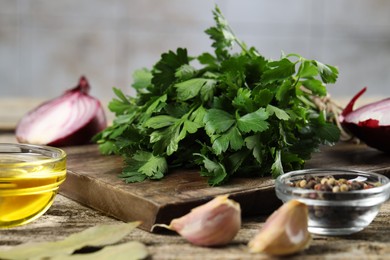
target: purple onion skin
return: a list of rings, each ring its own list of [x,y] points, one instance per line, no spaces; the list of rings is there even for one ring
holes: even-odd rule
[[[96,117],[95,117],[88,123],[83,127],[75,132],[63,138],[59,139],[56,140],[47,144],[47,145],[57,147],[59,147],[81,145],[91,144],[91,141],[92,137],[101,131],[107,126],[106,121],[103,122]]]
[[[90,86],[87,79],[83,76],[79,80],[78,86],[68,90],[61,96],[45,102],[27,113],[19,122],[15,131],[17,141],[21,143],[27,143],[53,146],[58,147],[80,145],[90,144],[92,137],[99,133],[107,127],[107,122],[104,110],[99,100],[90,96],[89,95]],[[42,143],[41,142],[37,143],[31,140],[30,130],[31,124],[40,124],[40,109],[46,107],[55,106],[74,95],[81,98],[89,100],[95,111],[94,116],[85,120],[84,122],[83,118],[79,118],[77,123],[74,128],[67,126],[69,128],[57,130],[58,136],[63,136],[50,139],[46,142]],[[41,113],[45,113],[45,109]],[[44,132],[40,134],[44,135]]]
[[[342,122],[342,126],[349,131],[355,136],[369,146],[377,149],[386,153],[390,153],[390,126],[379,126],[374,128],[365,126],[360,126],[354,123]]]
[[[344,128],[367,145],[371,147],[375,148],[386,153],[390,153],[390,126],[384,125],[380,125],[378,120],[374,119],[370,119],[363,121],[359,121],[358,124],[346,121],[345,118],[347,115],[356,111],[357,110],[353,111],[353,107],[356,101],[366,90],[366,88],[364,88],[354,96],[349,103],[342,112],[340,118],[340,122],[343,128]],[[368,105],[373,105],[380,102],[390,102],[390,99],[387,99],[377,102],[372,103]],[[390,111],[386,111],[384,112],[390,113]]]
[[[58,147],[69,146],[90,144],[92,137],[107,127],[107,123],[105,114],[103,110],[98,110],[96,116],[81,128],[69,135],[63,138],[54,141],[47,144],[50,146],[54,146]],[[80,91],[88,94],[90,87],[88,81],[83,75],[79,80],[79,84],[73,89],[67,91],[69,92],[76,91]],[[100,108],[102,106],[98,100]]]

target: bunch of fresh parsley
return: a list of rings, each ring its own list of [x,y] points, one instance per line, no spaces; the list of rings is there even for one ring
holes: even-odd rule
[[[135,71],[133,85],[137,93],[135,97],[124,95],[119,89],[113,88],[117,97],[110,102],[109,109],[117,115],[113,124],[95,137],[103,154],[119,154],[124,156],[126,164],[120,177],[127,182],[138,182],[147,179],[161,179],[172,168],[201,167],[200,175],[207,177],[209,185],[221,185],[234,176],[260,176],[271,175],[275,177],[287,171],[302,168],[305,162],[321,144],[331,144],[339,140],[339,128],[329,121],[325,111],[321,111],[313,102],[313,97],[322,97],[327,95],[326,83],[335,83],[338,75],[337,68],[312,60],[308,60],[296,54],[282,55],[281,60],[267,60],[257,52],[255,48],[249,48],[235,36],[217,5],[213,12],[216,25],[204,31],[210,36],[215,53],[204,53],[196,57],[189,57],[187,50],[182,48],[162,54],[160,59],[151,70],[143,69]],[[239,54],[232,51],[234,43],[240,48]],[[196,62],[198,67],[191,65]]]

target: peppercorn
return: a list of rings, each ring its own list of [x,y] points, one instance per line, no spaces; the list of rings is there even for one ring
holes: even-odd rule
[[[299,187],[304,188],[306,186],[307,182],[306,180],[301,180],[299,183]]]
[[[332,177],[328,179],[327,184],[330,186],[334,186],[336,182],[335,178]]]
[[[350,185],[350,190],[358,190],[363,189],[363,184],[360,182],[353,181]]]
[[[314,189],[314,187],[316,184],[315,180],[313,179],[309,181],[304,188],[307,189]]]
[[[343,178],[342,178],[337,181],[341,184],[347,183],[347,180]]]
[[[330,191],[335,193],[338,192],[345,192],[357,190],[367,189],[379,186],[381,185],[377,183],[361,182],[355,180],[349,181],[344,178],[337,179],[333,176],[326,176],[321,178],[317,176],[305,175],[303,179],[293,182],[289,184],[292,188],[293,187],[316,190],[321,191]]]
[[[332,188],[332,192],[337,193],[335,192],[340,192],[340,186],[335,186]]]
[[[349,190],[349,189],[348,185],[344,183],[345,184],[340,185],[340,190],[341,192],[345,192]]]
[[[316,179],[311,175],[305,175],[304,178],[307,182],[311,182],[309,181],[314,180]]]
[[[322,184],[318,183],[316,185],[315,183],[314,190],[321,190],[321,185]]]
[[[325,183],[326,184],[321,185],[321,186],[320,190],[323,191],[331,191],[332,190],[331,186],[330,186]]]

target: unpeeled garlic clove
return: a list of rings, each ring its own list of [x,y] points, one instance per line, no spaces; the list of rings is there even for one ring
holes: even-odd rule
[[[222,195],[216,197],[207,203],[193,209],[187,214],[179,218],[172,220],[169,226],[162,224],[157,224],[152,227],[152,229],[157,226],[166,228],[175,231],[191,243],[200,246],[217,246],[224,245],[232,241],[240,229],[241,227],[241,212],[240,205],[236,202],[228,198],[228,195]]]
[[[308,247],[312,238],[308,230],[308,208],[305,204],[296,200],[290,200],[273,213],[266,221],[259,233],[250,241],[248,245],[251,252],[256,253],[260,253],[260,252],[272,255],[287,255],[296,253]]]

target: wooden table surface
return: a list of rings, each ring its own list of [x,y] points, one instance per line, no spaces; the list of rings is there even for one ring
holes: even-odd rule
[[[104,214],[79,204],[61,195],[57,195],[52,207],[39,219],[25,226],[0,230],[0,249],[8,248],[19,244],[28,242],[51,241],[61,239],[71,234],[99,224],[112,224],[121,222]],[[360,232],[347,236],[340,236],[336,237],[313,235],[313,240],[309,248],[298,254],[287,259],[390,259],[390,201],[387,201],[382,207],[379,213],[370,226]],[[260,230],[267,216],[256,216],[258,217],[243,219],[242,227],[235,239],[228,246],[217,248],[197,247],[185,242],[180,236],[164,234],[154,234],[137,229],[126,237],[125,241],[136,240],[142,242],[147,246],[151,259],[266,259],[270,257],[260,254],[249,254],[247,246],[248,241]],[[25,111],[26,107],[31,103],[25,102],[20,111],[13,111],[13,117],[7,112],[10,111],[9,102],[0,102],[0,142],[16,142],[12,129],[19,116]],[[5,126],[1,127],[1,122],[5,122]]]

